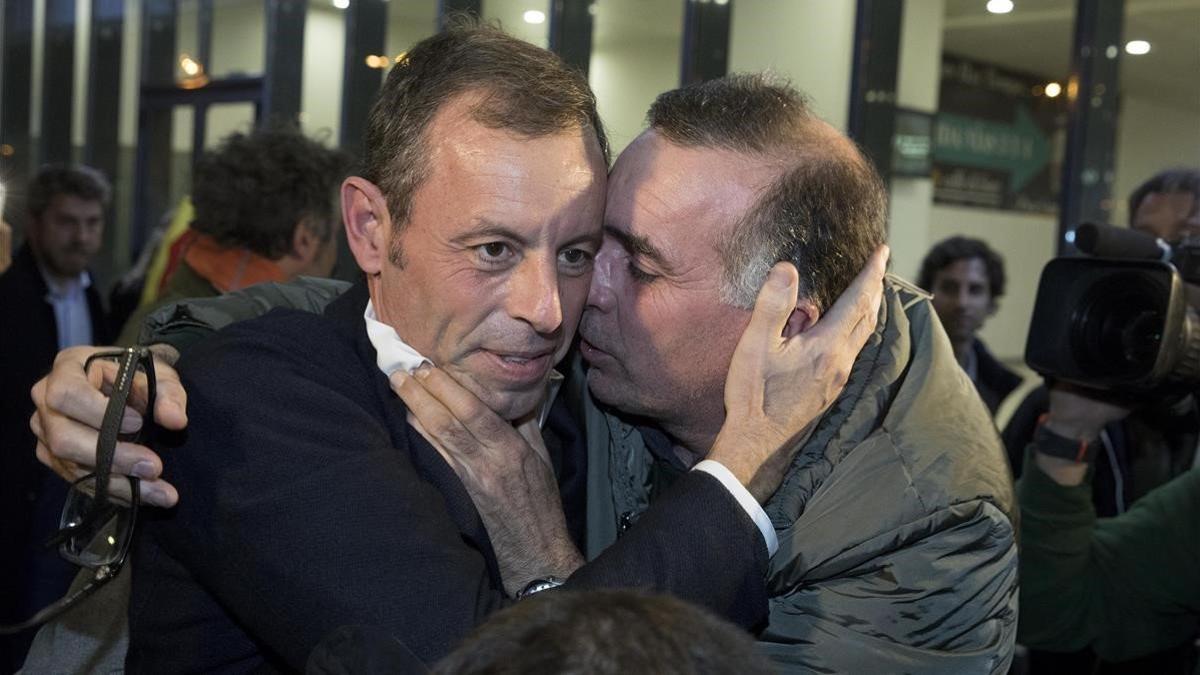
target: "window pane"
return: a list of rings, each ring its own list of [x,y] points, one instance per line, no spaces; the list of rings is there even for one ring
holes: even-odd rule
[[[1115,223],[1128,223],[1129,195],[1137,186],[1162,170],[1177,167],[1200,168],[1200,52],[1197,28],[1200,24],[1200,0],[1161,3],[1144,0],[1126,0],[1123,36],[1125,44],[1120,46],[1117,139],[1112,217]],[[1144,45],[1130,44],[1140,40]]]
[[[507,33],[543,48],[549,47],[548,34],[550,6],[548,0],[482,0],[482,15],[485,20],[497,20]]]
[[[326,0],[311,1],[306,15],[302,81],[300,124],[306,134],[322,138],[329,137],[335,145],[340,128],[340,116],[342,95],[345,45],[345,11],[336,8]]]
[[[614,154],[622,149],[642,131],[646,112],[651,102],[661,93],[678,86],[681,66],[680,59],[683,19],[683,3],[678,0],[599,0],[595,3],[593,45],[589,67],[589,81],[597,97],[600,115],[608,130]]]
[[[264,71],[265,45],[265,3],[261,0],[213,0],[213,37],[212,62],[208,70],[212,78],[261,75]]]

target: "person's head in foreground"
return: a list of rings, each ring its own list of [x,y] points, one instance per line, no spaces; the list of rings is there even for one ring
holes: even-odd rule
[[[782,260],[794,263],[800,274],[800,299],[786,329],[791,335],[810,327],[852,280],[884,238],[886,195],[876,172],[851,141],[812,112],[799,92],[769,75],[731,75],[661,94],[648,112],[648,128],[618,157],[609,179],[605,234],[581,327],[582,353],[591,365],[587,381],[596,398],[629,413],[650,417],[692,452],[706,451],[724,419],[723,389],[732,353],[748,322],[755,296],[771,267]]]
[[[342,190],[342,209],[350,246],[366,277],[374,313],[410,346],[444,370],[504,418],[517,419],[530,414],[542,398],[551,368],[569,349],[588,290],[594,256],[600,245],[608,146],[586,80],[551,53],[486,26],[456,26],[417,45],[391,72],[369,117],[362,174],[345,180]]]
[[[432,669],[438,675],[494,675],[525,673],[545,673],[611,675],[650,673],[661,675],[739,674],[754,675],[773,672],[765,659],[756,652],[752,636],[703,609],[668,595],[654,595],[635,591],[618,590],[586,592],[555,591],[542,593],[494,615]]]

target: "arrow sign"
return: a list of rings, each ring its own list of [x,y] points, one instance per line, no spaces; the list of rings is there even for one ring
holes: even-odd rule
[[[1049,145],[1045,136],[1030,115],[1025,105],[1019,105],[1016,110],[1016,120],[1011,123],[1002,123],[950,113],[937,113],[934,137],[933,157],[936,162],[976,168],[1004,171],[1009,174],[1009,191],[1019,192],[1049,162]]]

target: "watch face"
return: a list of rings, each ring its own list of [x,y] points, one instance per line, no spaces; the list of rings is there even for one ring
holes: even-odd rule
[[[517,594],[517,598],[523,598],[547,590],[561,586],[564,582],[561,580],[550,576],[549,578],[537,579],[531,582]]]

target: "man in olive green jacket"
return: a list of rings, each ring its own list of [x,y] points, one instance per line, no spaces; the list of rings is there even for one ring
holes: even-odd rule
[[[775,496],[765,507],[781,544],[771,563],[769,622],[759,638],[763,649],[789,672],[1004,673],[1011,659],[1017,619],[1017,568],[1011,484],[996,432],[968,377],[955,365],[954,354],[924,292],[892,278],[888,285],[876,333],[859,356],[843,394],[816,427]],[[675,471],[666,453],[656,452],[655,435],[588,404],[589,480],[588,555],[599,553],[650,503],[656,489]],[[586,397],[586,390],[564,393]]]

